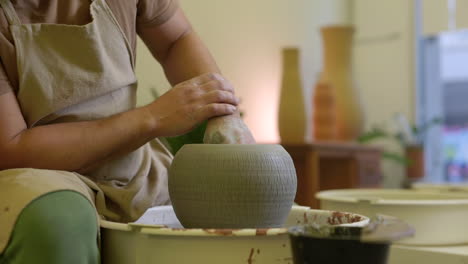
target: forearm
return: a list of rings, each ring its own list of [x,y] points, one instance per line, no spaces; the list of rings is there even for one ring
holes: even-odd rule
[[[220,71],[212,56],[198,35],[190,28],[169,48],[164,59],[160,61],[168,80],[174,85],[181,82],[206,73],[219,73]]]
[[[173,85],[200,75],[207,73],[219,73],[220,70],[211,54],[197,34],[190,28],[189,28],[186,33],[177,40],[168,50],[166,57],[160,62],[165,72],[167,78]],[[237,111],[233,116],[217,117],[222,119],[239,117],[239,111]]]
[[[208,72],[219,72],[218,66],[205,46],[196,34],[192,30],[183,37],[176,41],[169,51],[166,59],[162,64],[166,72],[166,76],[172,83],[176,83],[200,74]],[[253,144],[255,141],[245,124],[240,120],[240,112],[238,109],[234,114],[213,118],[209,120],[207,131],[204,138],[204,143],[248,143]]]
[[[0,160],[0,169],[24,167],[85,172],[89,168],[109,159],[132,151],[143,145],[154,137],[154,125],[146,108],[139,108],[134,110],[100,120],[83,122],[55,124],[35,127],[24,131],[12,139],[2,150],[0,156],[5,157]]]
[[[199,37],[193,30],[182,11],[178,10],[174,16],[168,21],[160,26],[144,28],[140,28],[139,33],[154,56],[161,64],[165,72],[167,78],[173,85],[206,73],[221,73],[209,51]],[[227,115],[214,117],[209,120],[205,137],[205,143],[212,143],[216,141],[218,143],[253,143],[254,140],[249,130],[240,118],[239,112],[237,109],[234,113]],[[235,91],[230,83],[220,76],[223,84],[229,86],[229,90]],[[229,132],[220,132],[220,130]]]

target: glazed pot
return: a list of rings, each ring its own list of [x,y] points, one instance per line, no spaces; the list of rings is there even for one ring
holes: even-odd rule
[[[283,226],[290,211],[295,197],[297,185],[296,173],[293,162],[289,154],[279,145],[243,145],[205,144],[186,145],[177,153],[169,170],[169,192],[174,210],[179,220],[185,228],[270,228]]]

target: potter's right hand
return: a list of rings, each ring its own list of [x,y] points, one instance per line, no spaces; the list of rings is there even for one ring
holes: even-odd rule
[[[233,114],[236,111],[239,100],[234,94],[234,90],[231,84],[227,81],[219,74],[213,73],[209,73],[194,78],[181,83],[177,85],[147,106],[151,117],[154,122],[155,137],[171,137],[184,134],[192,130],[195,126],[204,121],[213,117]]]

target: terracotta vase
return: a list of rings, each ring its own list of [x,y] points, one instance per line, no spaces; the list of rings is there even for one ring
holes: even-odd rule
[[[407,159],[411,162],[410,163],[407,167],[406,173],[407,175],[407,179],[414,181],[415,180],[419,180],[424,178],[425,174],[424,151],[424,150],[423,146],[408,146],[405,150]]]
[[[279,145],[253,145],[193,144],[183,146],[176,155],[169,170],[169,191],[174,210],[182,225],[186,228],[261,228],[280,227],[284,224],[291,209],[296,192],[297,179],[293,162],[289,154]]]
[[[281,139],[281,143],[290,144],[300,144],[305,142],[306,128],[306,117],[303,92],[303,87],[300,74],[299,49],[295,48],[285,48],[283,51],[283,59],[282,79],[278,120],[279,135]]]
[[[352,68],[352,46],[354,29],[350,26],[328,26],[321,29],[323,39],[324,53],[324,70],[323,77],[325,82],[330,84],[335,89],[337,116],[337,139],[344,141],[353,141],[362,133],[364,120],[362,110],[356,88],[354,82]]]
[[[336,123],[336,104],[335,93],[333,88],[330,84],[320,81],[316,85],[314,90],[313,103],[313,113],[312,117],[313,129],[313,139],[317,141],[331,141],[336,139],[336,134],[337,130]]]

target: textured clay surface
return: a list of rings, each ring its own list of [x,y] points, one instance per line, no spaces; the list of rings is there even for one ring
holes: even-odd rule
[[[293,162],[288,153],[280,145],[225,145],[196,144],[192,145],[186,145],[177,153],[169,172],[169,190],[174,209],[178,218],[185,228],[267,228],[283,226],[290,211],[294,200],[297,186],[296,174]]]

